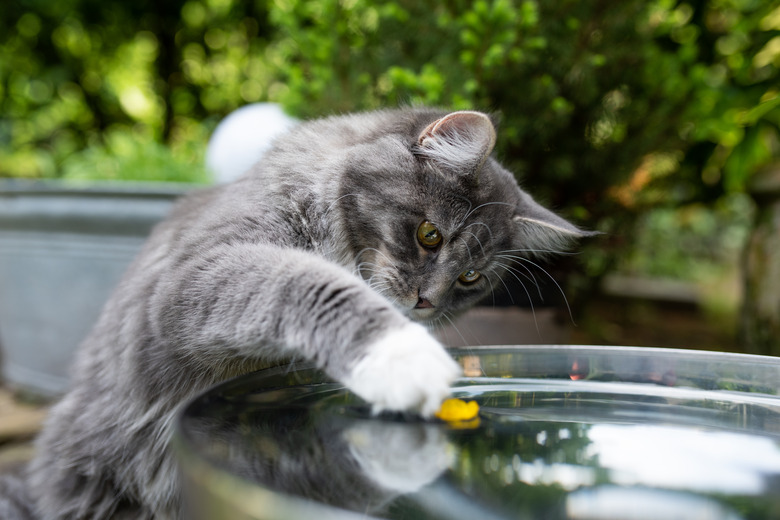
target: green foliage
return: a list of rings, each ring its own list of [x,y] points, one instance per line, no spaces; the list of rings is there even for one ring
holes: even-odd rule
[[[509,0],[380,3],[362,0],[276,3],[269,5],[269,17],[280,31],[268,46],[275,72],[287,86],[276,98],[295,114],[303,116],[408,103],[494,110],[502,117],[499,151],[535,192],[557,207],[564,207],[581,219],[602,220],[616,211],[630,213],[661,202],[634,195],[629,205],[608,196],[612,188],[628,181],[649,157],[676,157],[676,165],[647,180],[666,193],[665,204],[714,199],[728,191],[739,191],[754,168],[775,153],[778,118],[777,64],[780,56],[777,7],[752,0],[712,1],[695,4],[667,1],[596,2]]]
[[[62,176],[69,158],[93,145],[99,149],[94,154],[108,159],[116,146],[108,140],[143,141],[153,150],[161,143],[171,148],[176,159],[188,164],[201,161],[208,134],[218,120],[239,105],[265,96],[261,86],[268,83],[263,66],[253,57],[261,53],[265,41],[258,35],[263,18],[261,10],[234,2],[201,1],[161,3],[148,0],[129,2],[118,0],[64,0],[58,3],[33,0],[10,0],[0,12],[0,176],[41,178]],[[191,180],[201,180],[200,173]]]
[[[644,213],[638,220],[635,237],[630,247],[617,266],[619,270],[626,273],[695,281],[702,283],[728,276],[727,267],[736,265],[749,229],[753,213],[751,203],[747,195],[733,194],[721,199],[711,207],[700,204],[693,204],[678,208],[658,208]]]
[[[748,179],[755,169],[779,153],[778,132],[780,125],[780,90],[777,86],[780,61],[780,7],[772,3],[749,0],[723,0],[711,3],[708,8],[697,12],[683,4],[677,8],[678,18],[673,27],[666,30],[671,40],[677,42],[683,55],[690,55],[689,78],[694,93],[686,110],[685,120],[678,130],[691,146],[681,172],[689,177],[688,193],[710,195],[743,190]]]
[[[130,161],[117,142],[147,143],[149,157],[159,156],[158,142],[171,149],[172,157],[188,166],[200,162],[209,131],[227,112],[252,101],[277,101],[295,116],[306,117],[407,103],[495,111],[501,122],[497,152],[537,197],[586,224],[613,233],[629,228],[631,217],[650,207],[719,199],[724,194],[742,190],[754,168],[777,154],[780,123],[780,6],[760,0],[647,1],[503,0],[174,0],[169,2],[108,0],[9,0],[0,15],[0,176],[55,177],[86,170],[85,161]],[[92,169],[119,175],[116,166]]]
[[[617,121],[616,111],[625,105],[626,75],[621,62],[628,60],[628,49],[613,43],[624,38],[642,39],[635,32],[634,19],[641,12],[640,2],[583,7],[577,2],[539,4],[531,1],[483,0],[475,2],[397,2],[378,8],[374,2],[350,1],[348,11],[341,2],[318,2],[324,11],[313,17],[300,12],[284,17],[276,14],[284,9],[280,1],[270,7],[271,20],[280,20],[285,37],[269,46],[272,50],[285,49],[279,72],[291,88],[279,99],[292,111],[301,116],[401,104],[430,104],[456,108],[477,108],[498,111],[502,120],[500,152],[534,188],[558,205],[571,205],[576,199],[559,188],[566,182],[572,194],[597,193],[617,178],[628,174],[640,156],[653,147],[645,131],[646,145],[628,150],[624,146],[627,124]],[[344,19],[344,26],[335,25],[335,38],[331,19]],[[297,44],[305,32],[308,45]],[[623,156],[623,164],[617,164],[616,155]],[[603,98],[609,95],[607,109]]]
[[[203,164],[199,161],[193,164],[188,163],[172,154],[170,148],[156,142],[137,138],[124,132],[108,133],[104,140],[106,144],[94,145],[67,158],[62,165],[62,178],[74,180],[145,181],[207,183],[211,180]]]

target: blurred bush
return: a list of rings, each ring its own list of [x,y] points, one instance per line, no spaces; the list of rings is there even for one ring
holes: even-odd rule
[[[172,160],[188,165],[200,165],[207,137],[219,119],[238,106],[255,101],[278,101],[294,116],[306,117],[405,104],[430,104],[457,109],[473,108],[496,112],[502,122],[497,152],[533,194],[574,219],[609,233],[587,256],[589,275],[599,275],[611,264],[615,249],[630,243],[634,218],[649,208],[711,202],[742,190],[753,169],[778,153],[780,119],[780,5],[762,0],[640,0],[579,2],[574,0],[307,0],[172,0],[168,2],[108,0],[9,0],[0,12],[0,176],[46,177],[73,176],[93,160],[115,165],[99,169],[119,177],[114,159],[127,158],[118,142],[149,145],[153,158],[163,153],[156,143],[164,144]]]
[[[553,204],[587,219],[608,217],[619,205],[624,210],[661,204],[713,199],[730,190],[741,190],[749,171],[770,157],[780,119],[777,65],[780,61],[780,7],[767,2],[742,0],[689,3],[667,1],[514,1],[383,2],[329,0],[316,2],[275,2],[269,6],[269,19],[277,31],[265,53],[283,85],[277,98],[298,116],[408,103],[495,110],[503,117],[499,152],[531,186]]]
[[[705,284],[731,276],[738,263],[751,223],[754,212],[749,196],[742,194],[732,194],[723,197],[711,205],[691,204],[677,208],[664,207],[645,212],[638,217],[631,244],[618,261],[617,269],[624,274],[690,281]]]
[[[211,179],[204,165],[196,161],[190,162],[179,159],[163,144],[140,137],[132,133],[122,132],[109,132],[99,144],[95,144],[66,158],[60,168],[62,178],[71,180],[92,181],[96,180],[117,181],[135,181],[209,183]]]

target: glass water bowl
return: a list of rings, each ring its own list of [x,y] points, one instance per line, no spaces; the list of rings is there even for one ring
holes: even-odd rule
[[[295,364],[249,374],[217,386],[189,403],[179,416],[174,444],[180,465],[186,517],[194,520],[219,519],[309,520],[374,518],[419,520],[580,519],[780,519],[780,359],[759,356],[651,348],[568,346],[466,347],[450,351],[465,370],[453,389],[453,396],[480,404],[478,420],[453,424],[401,414],[372,415],[364,402],[309,364]]]

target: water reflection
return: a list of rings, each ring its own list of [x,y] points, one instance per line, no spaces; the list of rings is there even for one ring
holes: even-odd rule
[[[471,367],[485,375],[462,381],[455,391],[459,397],[478,400],[482,422],[476,429],[461,429],[402,416],[371,417],[362,402],[312,369],[245,379],[194,402],[181,419],[180,432],[193,453],[259,487],[378,518],[421,519],[621,518],[642,520],[652,518],[758,519],[780,517],[780,400],[763,393],[747,395],[715,392],[712,378],[701,381],[704,388],[692,387],[693,370],[671,360],[636,363],[634,373],[613,378],[621,370],[594,372],[595,367],[613,367],[616,361],[588,357],[574,366],[570,355],[546,365],[526,357],[526,366],[539,371],[541,378],[496,377],[495,360],[482,355]],[[686,387],[674,387],[676,381],[685,381]],[[236,492],[235,502],[246,501]]]
[[[349,452],[345,456],[351,457],[357,462],[362,474],[383,489],[393,493],[413,493],[434,481],[447,469],[452,466],[455,454],[454,447],[448,441],[444,428],[429,424],[417,424],[411,425],[377,421],[357,421],[344,429],[343,436]]]
[[[307,498],[321,503],[371,514],[382,514],[386,505],[399,495],[415,491],[433,481],[448,467],[450,454],[445,436],[426,425],[413,425],[407,428],[392,424],[378,425],[367,421],[343,420],[322,420],[305,409],[269,410],[259,407],[251,407],[239,414],[217,421],[203,417],[188,417],[184,423],[189,440],[199,448],[199,452],[219,467],[229,468],[230,473],[278,492]]]
[[[473,518],[478,512],[481,518],[590,518],[584,512],[600,511],[598,518],[618,518],[609,512],[628,497],[663,497],[666,509],[687,513],[709,511],[703,518],[738,518],[729,505],[730,497],[756,497],[755,511],[768,511],[778,503],[767,498],[776,493],[780,464],[780,448],[775,440],[731,432],[716,432],[672,426],[614,424],[565,421],[516,420],[516,416],[493,412],[489,401],[497,399],[483,393],[483,423],[476,430],[457,430],[441,424],[409,421],[402,417],[369,418],[365,410],[350,404],[315,410],[299,407],[272,409],[261,403],[225,404],[221,421],[206,417],[187,417],[184,424],[191,442],[199,446],[201,453],[231,473],[271,489],[383,518]],[[657,507],[625,518],[672,518]],[[663,495],[649,493],[652,489],[672,493]]]
[[[670,520],[691,519],[714,520],[739,520],[743,518],[734,511],[712,499],[685,493],[637,487],[628,488],[608,485],[590,489],[584,489],[570,494],[566,501],[566,517],[572,520]]]
[[[702,492],[750,495],[754,496],[780,491],[769,487],[773,485],[768,476],[780,473],[780,450],[776,441],[766,438],[730,432],[720,432],[665,426],[637,425],[615,425],[601,424],[592,427],[589,434],[592,443],[588,451],[594,456],[598,456],[601,466],[610,470],[610,479],[617,484],[653,486]]]

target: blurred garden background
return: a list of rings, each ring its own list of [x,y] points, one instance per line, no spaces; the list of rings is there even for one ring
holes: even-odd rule
[[[0,10],[0,177],[15,178],[209,183],[211,178],[203,163],[206,144],[217,123],[233,110],[250,103],[273,101],[296,119],[412,103],[491,111],[501,120],[496,155],[515,172],[524,187],[542,201],[583,226],[605,233],[586,242],[581,252],[550,268],[564,279],[575,322],[572,342],[669,346],[780,354],[780,295],[759,309],[769,286],[780,292],[777,252],[758,244],[760,262],[750,260],[748,240],[755,223],[764,223],[764,240],[780,233],[780,209],[771,214],[771,194],[780,190],[772,165],[780,158],[780,3],[764,0],[591,0],[397,0],[167,0],[6,0]],[[760,283],[742,276],[744,264],[750,264]],[[750,197],[757,188],[765,195]]]

